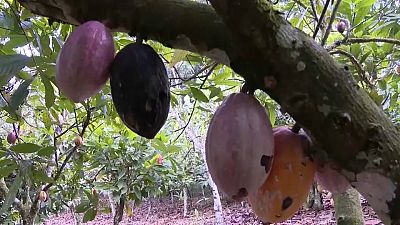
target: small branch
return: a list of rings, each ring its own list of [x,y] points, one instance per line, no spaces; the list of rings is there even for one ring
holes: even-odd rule
[[[194,103],[193,107],[188,120],[184,127],[179,128],[179,129],[174,131],[174,132],[181,131],[178,136],[177,136],[173,142],[174,144],[184,132],[185,130],[188,126],[194,113],[196,107],[197,101],[197,99]]]
[[[364,43],[375,42],[388,43],[398,45],[400,45],[400,41],[399,39],[389,38],[344,38],[343,40],[337,41],[332,45],[327,47],[326,48],[327,51],[330,51],[342,45],[347,45],[355,43]]]
[[[321,13],[321,15],[318,21],[316,29],[314,32],[313,37],[313,39],[315,39],[318,33],[318,32],[323,20],[324,20],[325,15],[330,2],[330,0],[326,0],[323,10]]]
[[[373,86],[368,79],[365,72],[362,67],[358,61],[352,54],[340,49],[337,49],[337,50],[329,52],[331,54],[341,54],[349,58],[350,60],[355,66],[358,72],[358,73],[364,82],[371,88],[373,87]]]
[[[336,15],[337,12],[341,3],[341,0],[337,0],[331,15],[330,20],[327,27],[324,35],[321,41],[321,46],[323,46],[325,45],[330,33],[332,26],[333,22],[335,21]]]
[[[400,45],[400,41],[399,39],[389,38],[348,38],[346,42],[342,44],[353,43],[360,43],[377,42],[389,43],[391,44]]]

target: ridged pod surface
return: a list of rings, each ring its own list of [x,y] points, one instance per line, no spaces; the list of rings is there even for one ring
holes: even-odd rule
[[[151,139],[157,134],[164,124],[168,116],[170,104],[170,89],[168,77],[165,67],[161,59],[158,55],[149,45],[138,43],[133,43],[124,47],[116,56],[112,65],[110,81],[112,97],[114,105],[121,119],[129,129],[141,136]]]
[[[70,99],[75,102],[80,102],[98,93],[106,82],[109,77],[109,72],[115,53],[113,38],[110,30],[101,23],[97,21],[89,21],[84,23],[74,30],[67,39],[61,50],[56,63],[56,83],[61,92]]]
[[[289,128],[284,127],[273,128],[274,134],[275,150],[273,163],[270,175],[265,181],[258,191],[249,195],[248,199],[251,206],[258,218],[265,222],[274,223],[285,221],[295,214],[307,198],[309,191],[313,182],[316,169],[316,164],[305,153],[309,145],[309,140],[305,135],[292,132]]]
[[[239,200],[245,197],[251,192],[255,192],[262,184],[269,174],[273,157],[273,140],[272,129],[266,109],[262,106],[254,96],[243,93],[236,93],[228,96],[216,111],[210,123],[207,134],[205,147],[206,151],[206,159],[209,171],[214,181],[220,190],[232,199]]]

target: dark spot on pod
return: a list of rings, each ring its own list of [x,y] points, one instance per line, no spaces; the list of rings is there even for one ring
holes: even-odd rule
[[[348,71],[349,69],[349,68],[346,64],[344,67],[344,70]]]
[[[287,197],[283,200],[282,205],[282,210],[285,210],[291,206],[293,202],[292,198],[288,197]]]
[[[271,156],[263,155],[261,158],[260,162],[261,166],[263,166],[265,168],[265,172],[268,173],[270,170],[272,166],[272,158]]]
[[[241,188],[239,189],[237,194],[232,196],[232,199],[235,200],[239,200],[243,199],[243,198],[248,196],[248,192],[247,192],[246,188]]]

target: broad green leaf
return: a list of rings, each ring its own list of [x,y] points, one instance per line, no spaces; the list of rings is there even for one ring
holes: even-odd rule
[[[6,177],[14,171],[17,167],[17,165],[15,164],[7,164],[6,166],[0,167],[0,178]]]
[[[32,174],[34,179],[39,183],[43,182],[44,183],[55,183],[55,182],[52,178],[48,177],[46,173],[40,170],[34,170],[31,172],[33,172]]]
[[[155,149],[160,151],[165,152],[167,151],[167,147],[165,146],[164,142],[160,141],[162,140],[157,139],[153,139],[151,142],[151,144]]]
[[[12,95],[10,103],[10,107],[11,113],[15,113],[16,111],[24,101],[28,95],[29,94],[29,90],[28,89],[31,84],[33,80],[33,79],[29,80],[26,80],[22,83],[20,85],[13,95]]]
[[[82,213],[86,211],[90,208],[90,202],[88,201],[82,201],[79,205],[75,207],[75,212],[78,213]]]
[[[52,146],[49,146],[47,147],[42,148],[36,153],[40,156],[48,157],[52,155],[56,149],[56,148]]]
[[[209,102],[209,100],[205,94],[199,89],[194,87],[190,87],[190,89],[192,93],[194,98],[197,100],[204,102]]]
[[[45,104],[47,108],[49,108],[54,104],[55,98],[54,89],[49,79],[44,76],[41,76],[43,84],[45,88]]]
[[[218,85],[224,85],[233,87],[238,86],[239,86],[243,83],[241,81],[231,80],[219,80],[221,81],[216,81],[215,84]]]
[[[35,144],[31,143],[21,143],[23,144],[18,144],[10,147],[11,150],[18,153],[33,153],[38,151],[42,148],[41,147]]]
[[[11,76],[15,75],[19,73],[21,69],[27,65],[31,59],[31,58],[24,55],[16,54],[14,55],[0,55],[0,86],[3,86],[11,77]]]
[[[22,185],[22,180],[23,182],[22,176],[19,175],[21,174],[18,174],[13,183],[9,189],[9,191],[6,196],[2,206],[0,210],[0,215],[2,215],[7,212],[8,212],[9,207],[12,205],[15,199],[18,192],[18,190]]]
[[[172,67],[176,65],[176,63],[180,62],[180,61],[184,60],[187,55],[191,53],[190,52],[183,50],[178,49],[176,50],[175,51],[169,64],[170,67]]]

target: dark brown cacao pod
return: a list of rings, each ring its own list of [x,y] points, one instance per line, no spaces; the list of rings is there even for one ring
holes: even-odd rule
[[[110,81],[112,97],[115,107],[121,119],[128,128],[139,135],[146,138],[151,139],[157,134],[164,124],[168,116],[170,104],[170,87],[166,69],[161,59],[158,55],[149,45],[138,43],[134,43],[128,45],[118,52],[112,65]]]

